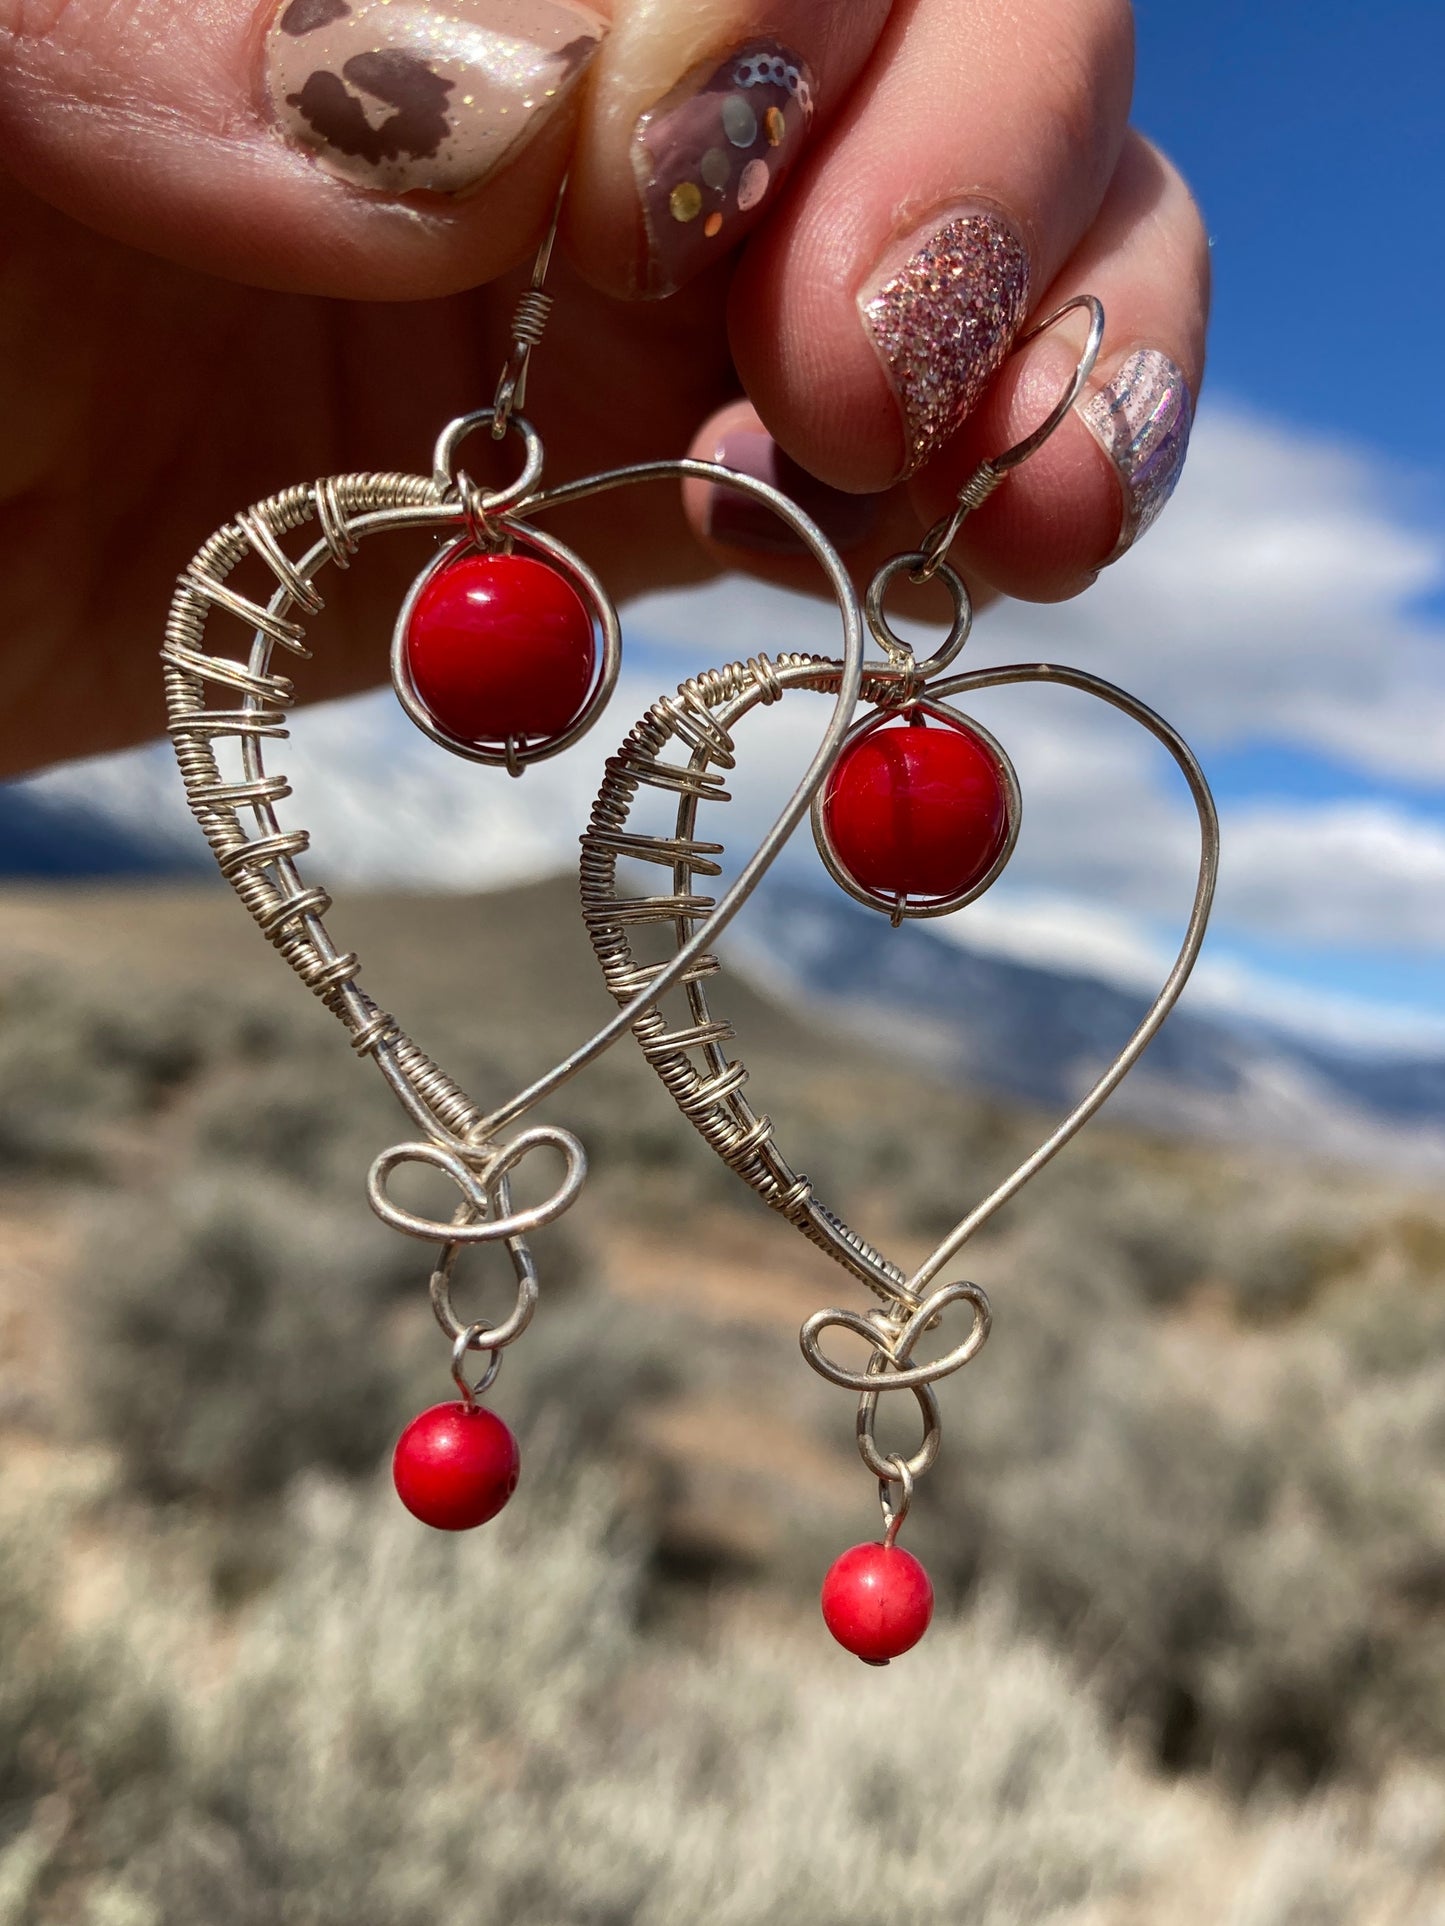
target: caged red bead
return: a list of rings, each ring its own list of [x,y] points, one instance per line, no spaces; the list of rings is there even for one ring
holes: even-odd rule
[[[393,1457],[393,1479],[404,1506],[421,1521],[440,1530],[463,1531],[488,1521],[502,1509],[516,1488],[520,1465],[517,1441],[507,1425],[487,1408],[450,1401],[420,1413],[400,1435]]]
[[[923,1566],[907,1551],[880,1543],[863,1543],[843,1553],[826,1573],[821,1592],[822,1612],[829,1631],[843,1647],[867,1663],[883,1664],[911,1649],[923,1636],[931,1621],[934,1600],[931,1583]]]
[[[469,744],[503,747],[508,739],[535,744],[563,735],[584,709],[597,665],[592,617],[577,590],[556,568],[529,556],[472,554],[439,569],[422,587],[410,612],[404,643],[409,676],[418,697],[442,732]]]
[[[839,759],[828,780],[822,809],[828,835],[839,864],[861,888],[893,903],[899,898],[940,904],[971,892],[984,880],[1004,850],[1011,827],[1009,789],[997,755],[980,736],[963,726],[914,711],[906,724],[882,726],[857,737]]]

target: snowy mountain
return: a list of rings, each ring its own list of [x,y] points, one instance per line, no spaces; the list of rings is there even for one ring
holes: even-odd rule
[[[1131,1033],[1147,1009],[1147,996],[1089,975],[1041,967],[969,950],[920,921],[897,928],[838,893],[761,890],[725,947],[756,986],[785,1001],[808,1000],[945,1076],[957,1076],[1032,1103],[1060,1109],[1077,1100]],[[1445,1168],[1445,1056],[1354,1052],[1260,1023],[1192,1011],[1186,995],[1110,1105],[1110,1111],[1164,1127],[1420,1168]]]
[[[792,877],[767,881],[721,945],[730,963],[775,1000],[820,1009],[933,1072],[1057,1110],[1076,1100],[1129,1035],[1146,1009],[1147,996],[1094,972],[1042,966],[968,947],[925,922],[896,929],[839,893]],[[1353,1049],[1210,1007],[1192,1008],[1186,996],[1109,1106],[1110,1113],[1176,1132],[1275,1145],[1416,1171],[1445,1170],[1445,1056],[1436,1051]],[[121,812],[32,785],[0,787],[0,877],[34,881],[215,875],[202,844],[180,806]]]

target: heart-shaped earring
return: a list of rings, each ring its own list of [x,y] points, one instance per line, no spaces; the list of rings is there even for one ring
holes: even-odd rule
[[[162,647],[169,728],[190,806],[226,878],[280,956],[346,1027],[353,1050],[374,1062],[420,1134],[376,1157],[366,1183],[372,1209],[395,1230],[442,1246],[429,1282],[433,1310],[451,1345],[451,1368],[461,1399],[421,1413],[400,1437],[393,1463],[399,1495],[416,1516],[442,1529],[464,1529],[495,1515],[517,1480],[517,1446],[505,1424],[477,1401],[533,1315],[539,1286],[527,1237],[573,1203],[586,1177],[585,1150],[572,1132],[544,1123],[502,1135],[641,1020],[659,998],[709,967],[702,948],[735,912],[811,805],[847,734],[860,687],[864,647],[862,615],[844,564],[812,520],[772,486],[715,464],[682,459],[628,466],[543,492],[541,439],[519,413],[529,363],[551,305],[541,286],[556,229],[556,215],[514,322],[514,340],[492,407],[451,421],[438,439],[430,475],[351,474],[289,488],[244,511],[205,542],[178,582]],[[708,929],[682,936],[669,960],[634,971],[616,1016],[526,1089],[490,1111],[475,1101],[359,985],[360,958],[335,946],[324,925],[331,895],[298,868],[310,838],[276,813],[292,791],[284,775],[266,768],[265,745],[284,738],[293,682],[273,666],[277,650],[307,658],[305,622],[324,606],[316,580],[327,566],[345,570],[370,536],[408,530],[439,530],[448,540],[408,593],[392,634],[391,677],[406,714],[432,739],[455,754],[520,775],[531,762],[563,751],[593,724],[613,690],[621,659],[621,625],[603,585],[581,559],[533,523],[538,513],[612,489],[689,477],[737,489],[774,511],[816,557],[840,610],[842,633],[830,714],[808,767],[775,824],[721,900],[707,903]],[[453,1271],[465,1248],[497,1242],[509,1252],[516,1290],[511,1310],[494,1322],[464,1318],[453,1306]],[[463,440],[480,426],[522,441],[522,470],[508,486],[484,493],[457,464]],[[389,1181],[400,1166],[429,1167],[453,1181],[461,1198],[449,1223],[420,1216],[393,1199]],[[517,1209],[510,1190],[517,1167],[538,1148],[561,1157],[561,1176],[543,1202]],[[715,869],[699,846],[667,853],[680,889]],[[222,617],[251,632],[244,658],[215,651],[208,631]],[[230,578],[245,563],[259,563],[275,585],[264,602],[240,591]],[[702,741],[712,727],[707,703],[678,703],[675,728]],[[676,787],[672,773],[637,762],[629,782]],[[310,527],[313,539],[293,555],[282,538]],[[469,1354],[486,1354],[482,1378],[468,1381]]]
[[[988,1336],[991,1313],[985,1294],[973,1283],[936,1281],[973,1234],[1073,1137],[1121,1082],[1173,1007],[1199,953],[1212,900],[1218,857],[1218,822],[1206,778],[1179,733],[1143,703],[1097,676],[1054,664],[1025,664],[937,679],[966,643],[972,619],[967,587],[945,558],[963,519],[1054,431],[1082,391],[1103,340],[1104,310],[1093,297],[1078,297],[1029,331],[1024,342],[1080,307],[1090,313],[1089,339],[1069,387],[1045,422],[1019,445],[981,465],[918,552],[895,557],[878,570],[865,599],[867,622],[884,658],[864,665],[862,695],[875,706],[853,726],[812,806],[814,833],[824,863],[843,889],[893,920],[945,914],[973,900],[1002,872],[1019,833],[1018,780],[1003,748],[952,700],[991,687],[1037,681],[1070,687],[1115,707],[1149,730],[1171,755],[1188,783],[1200,830],[1200,855],[1192,910],[1175,962],[1144,1018],[1093,1087],[1031,1156],[959,1222],[911,1277],[826,1208],[773,1142],[772,1124],[746,1098],[747,1067],[727,1053],[734,1031],[711,1008],[705,981],[719,971],[715,957],[697,961],[679,981],[687,1008],[679,1021],[652,1007],[631,1024],[644,1053],[686,1117],[723,1160],[770,1204],[882,1300],[869,1312],[827,1308],[808,1318],[799,1334],[804,1357],[824,1378],[858,1395],[857,1442],[865,1465],[878,1481],[885,1535],[842,1554],[823,1581],[823,1616],[839,1642],[869,1663],[884,1664],[918,1642],[932,1615],[932,1589],[920,1564],[895,1543],[916,1483],[937,1457],[942,1431],[934,1386],[976,1356]],[[633,997],[640,972],[630,932],[651,922],[694,944],[716,933],[709,902],[692,890],[693,853],[722,854],[721,845],[697,841],[700,805],[727,800],[722,779],[734,762],[735,730],[748,713],[799,688],[837,695],[846,664],[816,656],[759,657],[694,677],[647,713],[611,760],[584,841],[581,878],[585,918],[606,982],[620,1004]],[[882,598],[903,570],[914,583],[940,578],[953,598],[953,621],[942,647],[922,662],[888,624]],[[882,1454],[874,1433],[879,1397],[902,1390],[914,1394],[924,1435],[912,1455]],[[680,794],[672,838],[642,838],[627,829],[642,770]],[[616,867],[621,853],[673,866],[674,894],[636,899],[620,893]],[[920,1362],[916,1349],[956,1306],[967,1306],[968,1327],[943,1355]],[[862,1371],[835,1362],[822,1342],[833,1329],[847,1331],[870,1347]]]

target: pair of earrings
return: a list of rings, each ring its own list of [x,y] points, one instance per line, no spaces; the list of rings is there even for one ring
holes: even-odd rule
[[[1213,892],[1219,832],[1207,782],[1186,743],[1143,703],[1096,676],[1053,664],[1030,664],[945,676],[970,633],[969,591],[946,557],[962,520],[1057,428],[1085,384],[1102,340],[1104,313],[1092,296],[1074,299],[1031,330],[1036,335],[1075,308],[1089,311],[1090,336],[1066,395],[1026,441],[981,466],[917,551],[885,562],[860,605],[841,559],[809,516],[771,485],[712,463],[683,459],[637,464],[544,490],[542,441],[520,413],[530,354],[546,325],[548,237],[515,318],[512,349],[492,406],[446,425],[428,475],[350,474],[289,488],[240,513],[202,547],[178,582],[162,647],[169,728],[190,806],[225,876],[272,945],[386,1079],[417,1133],[377,1156],[366,1179],[370,1205],[393,1229],[439,1246],[428,1287],[460,1397],[421,1413],[402,1434],[393,1457],[397,1492],[416,1517],[442,1530],[465,1530],[495,1516],[515,1490],[520,1462],[512,1432],[481,1400],[537,1307],[538,1277],[529,1237],[572,1205],[586,1180],[586,1152],[569,1130],[524,1119],[629,1030],[680,1110],[717,1154],[770,1205],[875,1295],[871,1310],[821,1309],[803,1324],[799,1342],[812,1369],[857,1396],[857,1448],[878,1486],[884,1535],[843,1553],[823,1581],[823,1616],[838,1641],[866,1662],[882,1665],[917,1643],[932,1616],[932,1588],[922,1566],[896,1542],[918,1480],[936,1460],[942,1436],[936,1384],[968,1363],[988,1338],[990,1304],[973,1282],[939,1280],[974,1232],[1073,1136],[1122,1080],[1176,1001],[1200,948]],[[1004,869],[1020,829],[1020,788],[1004,748],[956,703],[983,688],[1038,681],[1063,685],[1119,708],[1158,738],[1183,772],[1198,815],[1201,855],[1191,916],[1174,965],[1144,1019],[1090,1091],[1022,1165],[967,1213],[911,1276],[844,1223],[778,1149],[770,1120],[751,1106],[732,1028],[708,1001],[721,967],[710,949],[806,814],[826,868],[847,892],[892,920],[943,915],[975,899]],[[838,655],[765,654],[695,675],[650,707],[610,759],[581,844],[582,916],[617,1014],[530,1086],[490,1110],[467,1094],[359,984],[360,958],[335,946],[325,927],[331,896],[301,873],[310,838],[279,815],[291,788],[266,762],[267,745],[284,738],[294,686],[277,661],[308,656],[304,623],[324,606],[317,577],[349,566],[371,536],[420,528],[444,539],[400,609],[391,644],[391,681],[408,716],[443,749],[514,775],[577,742],[606,708],[621,665],[622,627],[601,580],[537,521],[548,511],[607,491],[692,478],[738,490],[775,512],[817,561],[840,615]],[[722,842],[707,840],[746,716],[800,688],[832,697],[824,730],[796,789],[720,898],[697,887],[721,874]],[[943,646],[922,662],[888,623],[882,602],[903,573],[914,583],[938,578],[952,595],[953,619]],[[504,1247],[516,1289],[511,1309],[495,1322],[463,1318],[453,1301],[457,1264],[473,1245]],[[465,438],[480,429],[520,442],[520,473],[503,488],[479,490],[459,462]],[[448,1223],[416,1215],[392,1196],[393,1174],[414,1164],[449,1177],[460,1199]],[[874,1432],[880,1396],[911,1392],[922,1427],[916,1450],[883,1454]],[[539,1151],[559,1160],[560,1173],[543,1201],[519,1207],[512,1193],[517,1171]],[[632,827],[640,798],[659,791],[676,811],[669,836]],[[656,894],[631,895],[618,882],[624,860],[663,871]],[[239,591],[230,578],[250,559],[275,582],[265,602]],[[837,1362],[824,1342],[841,1329],[868,1347],[862,1370]],[[953,1315],[966,1323],[948,1350],[924,1360],[917,1349]],[[217,652],[209,634],[226,621],[251,637],[245,653]],[[643,933],[662,936],[662,956],[638,954]],[[284,538],[307,531],[299,554]]]

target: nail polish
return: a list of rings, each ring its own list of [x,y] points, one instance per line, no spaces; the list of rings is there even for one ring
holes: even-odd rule
[[[1029,263],[1022,241],[1009,223],[993,211],[979,210],[952,217],[912,244],[860,298],[862,315],[899,401],[907,446],[907,474],[922,465],[958,431],[1003,361],[1028,309]]]
[[[328,173],[393,196],[420,190],[457,195],[475,188],[563,103],[601,41],[607,23],[588,7],[561,0],[284,0],[264,43],[264,82],[275,124],[288,140],[308,150]]]
[[[668,295],[735,244],[776,201],[781,184],[799,154],[812,119],[814,81],[809,67],[798,55],[767,39],[747,43],[719,64],[706,62],[639,119],[632,139],[632,159],[642,204],[648,249],[639,291],[655,297]]]
[[[818,479],[790,458],[766,432],[738,428],[726,433],[714,450],[712,459],[780,489],[816,522],[835,547],[847,552],[869,536],[878,521],[881,496],[841,492]],[[726,485],[708,484],[703,515],[706,534],[721,544],[758,553],[802,556],[809,551],[799,537],[764,504]]]
[[[1193,417],[1193,402],[1183,372],[1170,357],[1153,347],[1132,350],[1110,382],[1081,409],[1084,420],[1111,459],[1122,484],[1124,507],[1119,539],[1108,560],[1116,559],[1152,525],[1172,493],[1184,463]]]

